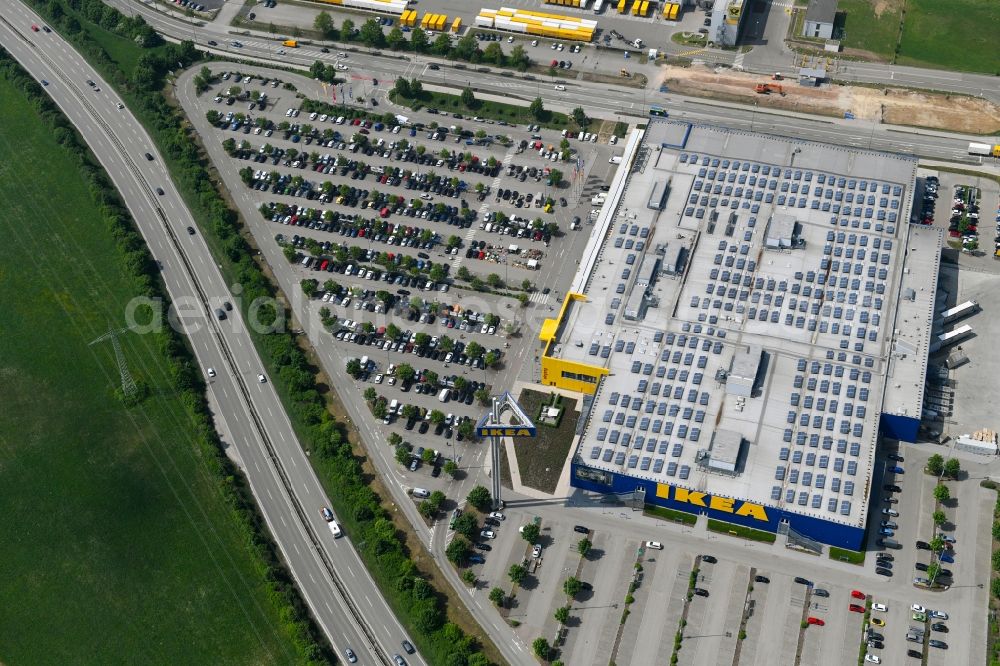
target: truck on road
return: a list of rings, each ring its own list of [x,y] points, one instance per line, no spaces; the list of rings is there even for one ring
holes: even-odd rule
[[[297,41],[293,39],[288,39],[290,40],[284,40],[282,43],[283,46],[290,48],[295,48],[299,47]]]
[[[995,157],[1000,157],[1000,144],[969,143],[968,148],[968,154]]]

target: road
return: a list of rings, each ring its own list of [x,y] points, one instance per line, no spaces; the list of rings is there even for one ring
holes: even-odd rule
[[[234,300],[200,235],[189,235],[184,229],[197,226],[170,179],[151,139],[127,109],[119,110],[113,89],[57,33],[31,33],[29,25],[43,21],[20,3],[6,3],[0,11],[0,42],[36,79],[48,81],[47,92],[84,137],[122,195],[157,261],[161,262],[163,278],[201,367],[215,367],[218,375],[208,386],[219,409],[220,431],[232,433],[233,442],[268,526],[318,623],[340,656],[348,645],[361,655],[362,663],[390,663],[405,634],[354,550],[349,536],[335,541],[318,509],[329,502],[297,439],[271,382],[258,382],[262,366],[238,307],[221,323],[212,313],[225,302]],[[409,656],[409,664],[422,664],[421,659]],[[84,82],[89,79],[96,83],[93,90]],[[154,193],[157,186],[165,192],[161,197]],[[142,157],[148,151],[153,160]]]
[[[853,146],[915,154],[920,157],[977,164],[982,160],[966,154],[966,142],[979,140],[976,136],[935,132],[849,120],[820,119],[804,114],[767,110],[748,105],[738,105],[595,82],[564,80],[566,91],[553,91],[554,77],[527,78],[502,70],[493,71],[485,67],[459,69],[447,61],[426,56],[380,55],[365,52],[366,69],[390,82],[399,76],[416,76],[427,82],[454,86],[471,85],[477,93],[490,93],[527,100],[543,94],[548,108],[567,111],[581,105],[593,115],[620,116],[625,120],[646,116],[650,103],[667,107],[672,116],[698,121],[721,123],[733,127],[822,141],[847,142]],[[334,62],[335,53],[322,53],[318,47],[305,46],[277,55],[278,42],[259,32],[230,30],[227,25],[196,23],[133,0],[108,0],[123,11],[139,14],[161,34],[176,39],[193,39],[200,47],[238,58],[296,64],[307,67],[317,60]],[[993,77],[866,63],[841,63],[836,78],[870,84],[903,85],[983,96],[1000,101],[1000,88]],[[767,59],[751,69],[770,72],[782,68],[781,64]],[[748,54],[744,69],[750,69],[751,56],[765,50],[756,49]],[[229,44],[237,36],[242,46],[234,49]],[[432,72],[426,67],[437,62],[442,68]],[[219,42],[216,48],[207,47],[210,40]]]

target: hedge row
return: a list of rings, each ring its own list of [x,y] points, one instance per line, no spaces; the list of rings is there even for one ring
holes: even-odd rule
[[[265,334],[251,333],[299,436],[332,496],[332,501],[368,568],[399,617],[430,662],[450,666],[484,666],[489,663],[473,640],[454,624],[446,622],[445,598],[421,577],[379,496],[372,490],[342,425],[333,419],[316,384],[316,372],[290,332]],[[96,20],[120,36],[133,39],[145,30],[109,7],[96,0],[28,0],[69,38],[116,87],[154,138],[176,183],[221,263],[224,273],[242,288],[241,307],[261,297],[278,295],[276,290],[253,259],[237,214],[229,208],[209,173],[207,159],[198,146],[198,138],[180,112],[167,101],[163,91],[168,71],[174,67],[189,67],[203,57],[189,41],[142,54],[129,76],[83,28],[80,22]],[[294,623],[304,622],[305,612],[300,599],[288,588],[287,596],[295,599]],[[289,313],[274,311],[257,315],[263,322]],[[218,445],[209,423],[204,423],[205,436]],[[299,631],[313,637],[315,626]],[[321,652],[303,653],[304,661]],[[190,368],[191,382],[196,382],[197,372]],[[226,460],[216,451],[219,466]]]
[[[300,663],[331,663],[335,659],[310,622],[308,611],[280,559],[244,477],[224,452],[211,419],[201,375],[185,342],[171,327],[162,327],[153,335],[157,349],[166,358],[173,385],[193,424],[192,438],[205,465],[230,511],[231,518],[243,535],[256,573],[264,584],[265,594],[282,619],[282,628]],[[90,194],[121,256],[121,270],[136,295],[170,302],[156,271],[156,265],[130,214],[107,175],[74,127],[31,76],[5,51],[0,50],[0,74],[25,95],[58,142],[76,159],[78,171],[87,183]]]

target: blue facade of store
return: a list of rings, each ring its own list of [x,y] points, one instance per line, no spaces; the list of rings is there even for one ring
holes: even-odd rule
[[[669,497],[658,496],[657,491],[663,484],[650,480],[588,467],[575,459],[571,465],[571,486],[591,492],[621,494],[643,489],[645,493],[645,503],[695,514],[706,514],[709,518],[776,533],[780,523],[785,521],[792,530],[821,543],[856,551],[861,550],[864,543],[865,529],[819,518],[792,513],[763,502],[758,504],[766,513],[766,521],[752,515],[739,515],[742,501],[737,500],[730,502],[727,497],[725,504],[732,504],[735,510],[720,510],[688,501],[679,501],[673,497],[677,489],[683,494],[694,489],[670,485]]]
[[[880,421],[880,434],[885,437],[912,443],[916,443],[920,423],[919,419],[914,417],[894,414],[882,413]]]

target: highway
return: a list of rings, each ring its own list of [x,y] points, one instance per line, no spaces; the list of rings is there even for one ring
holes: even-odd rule
[[[538,95],[544,97],[548,109],[567,111],[582,105],[592,116],[619,117],[626,122],[645,117],[651,104],[663,106],[673,117],[699,122],[717,123],[767,133],[894,152],[911,153],[919,157],[978,165],[983,159],[966,154],[967,143],[982,139],[973,135],[961,135],[852,120],[819,117],[655,91],[580,80],[558,81],[566,86],[566,91],[553,90],[553,77],[528,77],[505,70],[473,65],[456,67],[450,61],[423,55],[396,54],[378,55],[354,45],[347,49],[355,59],[363,54],[365,71],[389,83],[399,76],[420,78],[423,82],[459,87],[470,85],[478,94],[487,93],[529,101]],[[336,62],[336,53],[323,53],[318,46],[305,45],[278,55],[279,42],[259,33],[234,30],[225,25],[192,21],[134,0],[108,0],[123,11],[141,15],[158,33],[176,40],[193,39],[199,48],[237,58],[307,67],[317,60]],[[973,74],[958,74],[869,63],[844,63],[837,74],[837,79],[961,92],[1000,100],[1000,87],[992,77]],[[760,66],[762,71],[772,71],[780,65],[770,61]],[[440,66],[439,71],[427,68],[433,62]],[[231,47],[232,39],[238,40],[242,47]],[[209,41],[217,41],[218,47],[208,46]],[[365,87],[361,79],[354,84]]]
[[[49,81],[45,90],[84,137],[127,204],[156,260],[162,264],[162,275],[183,327],[202,368],[215,367],[218,376],[208,386],[221,413],[215,415],[221,432],[229,432],[264,517],[314,617],[341,659],[348,645],[359,655],[362,664],[389,664],[406,636],[351,544],[351,534],[335,541],[320,514],[320,507],[329,504],[271,383],[257,381],[263,368],[238,307],[219,322],[212,313],[225,302],[238,300],[227,287],[200,234],[189,235],[185,228],[198,226],[171,182],[151,139],[128,109],[118,109],[114,90],[57,33],[31,32],[30,25],[44,22],[20,3],[5,3],[0,12],[0,42],[36,79]],[[408,664],[424,664],[418,655],[406,655]]]

